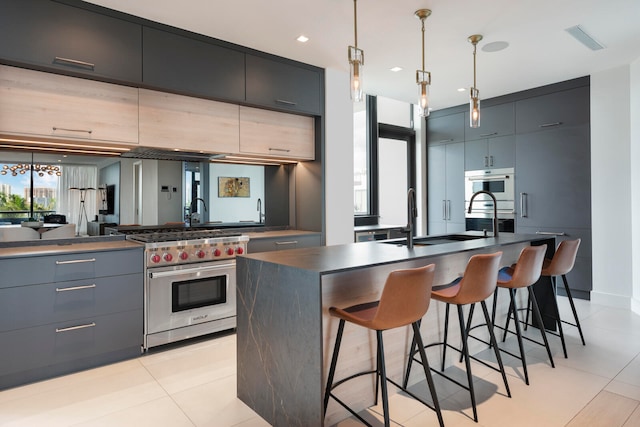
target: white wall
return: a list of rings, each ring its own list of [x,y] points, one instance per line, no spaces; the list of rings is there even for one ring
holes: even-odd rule
[[[632,286],[633,290],[631,307],[636,313],[640,314],[640,168],[637,166],[640,165],[640,120],[636,120],[640,115],[640,57],[630,65],[630,117],[636,119],[631,121],[630,138],[630,164],[636,166],[631,168],[631,215],[632,221],[631,228],[632,250]]]
[[[628,308],[633,290],[632,237],[631,233],[635,221],[636,227],[640,220],[636,214],[634,222],[632,215],[632,194],[630,121],[630,66],[623,66],[591,75],[591,171],[593,262],[593,289],[591,296],[593,302]]]
[[[349,76],[347,71],[341,71],[333,69],[325,69],[325,144],[324,161],[325,183],[325,203],[326,245],[333,245],[353,242],[354,237],[353,200],[353,107],[349,93]]]

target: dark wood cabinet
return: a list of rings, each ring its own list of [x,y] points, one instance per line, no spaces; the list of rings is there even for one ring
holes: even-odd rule
[[[469,127],[469,112],[465,112],[465,141],[493,138],[499,136],[510,135],[515,132],[515,109],[513,101],[505,103],[481,108],[481,120],[480,127],[476,128]]]
[[[323,95],[322,70],[309,66],[305,66],[254,55],[246,54],[246,101],[252,104],[275,109],[318,115],[322,115]]]
[[[464,141],[465,132],[464,128],[465,124],[465,117],[464,113],[456,113],[448,115],[436,117],[429,117],[426,122],[427,124],[427,142],[430,144],[436,144],[460,142]]]
[[[517,101],[515,105],[516,111],[516,131],[520,134],[545,130],[562,126],[573,126],[590,123],[590,93],[589,86],[580,87]]]
[[[135,23],[96,13],[84,9],[46,0],[3,0],[0,4],[0,58],[7,63],[25,65],[66,74],[134,84],[140,82],[142,77],[142,26]]]
[[[182,94],[218,99],[222,100],[243,102],[245,98],[245,53],[197,39],[144,26],[143,31],[143,85],[153,88],[168,90]]]

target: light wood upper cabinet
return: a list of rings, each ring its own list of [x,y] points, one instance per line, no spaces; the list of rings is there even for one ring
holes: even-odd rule
[[[128,87],[7,66],[0,66],[0,133],[7,135],[42,137],[54,140],[105,142],[132,144],[138,144],[138,89]]]
[[[314,119],[310,117],[240,106],[240,152],[244,154],[251,154],[284,158],[294,158],[304,160],[313,160],[315,152],[314,148],[315,142]]]
[[[139,94],[140,134],[140,144],[144,146],[167,148],[171,149],[176,148],[192,151],[201,151],[219,153],[237,153],[239,149],[239,106],[232,104],[148,90],[140,89]]]

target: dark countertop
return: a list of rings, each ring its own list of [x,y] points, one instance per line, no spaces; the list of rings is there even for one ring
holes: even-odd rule
[[[70,242],[72,239],[49,240],[46,244],[30,245],[29,242],[19,242],[28,245],[7,247],[0,247],[0,259],[23,257],[54,255],[67,254],[82,252],[89,252],[143,248],[142,244],[121,238],[115,239],[100,239],[78,238],[78,241]]]
[[[425,246],[415,246],[411,250],[405,247],[387,243],[375,242],[365,242],[340,245],[293,249],[243,255],[247,258],[325,274],[421,258],[430,257],[473,250],[527,242],[546,239],[550,237],[528,234],[501,233],[498,238],[490,237],[445,244]],[[480,235],[480,232],[457,233],[457,234]]]

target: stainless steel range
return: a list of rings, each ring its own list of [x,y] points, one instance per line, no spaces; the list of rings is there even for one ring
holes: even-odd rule
[[[179,229],[148,229],[119,231],[127,234],[127,239],[145,243],[145,328],[144,349],[236,327],[236,282],[235,257],[246,252],[249,236],[227,233],[221,230],[187,230]]]

